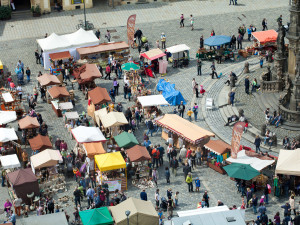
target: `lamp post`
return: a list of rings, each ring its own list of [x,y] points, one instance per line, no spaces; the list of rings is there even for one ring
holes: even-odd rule
[[[124,212],[126,213],[125,214],[127,217],[127,225],[129,225],[129,216],[131,212],[128,210]]]
[[[84,29],[87,30],[87,26],[86,15],[85,0],[83,0],[84,6]]]

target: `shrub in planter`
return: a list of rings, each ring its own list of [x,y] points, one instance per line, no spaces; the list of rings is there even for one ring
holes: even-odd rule
[[[12,12],[10,7],[6,6],[0,6],[0,18],[1,20],[10,19],[11,17],[11,12]]]
[[[38,4],[36,7],[34,6],[31,7],[31,11],[34,17],[40,16],[41,14],[41,10]]]

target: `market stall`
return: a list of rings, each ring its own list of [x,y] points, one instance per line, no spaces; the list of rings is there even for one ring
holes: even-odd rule
[[[100,63],[103,66],[101,67],[106,66],[107,60],[108,59],[110,55],[116,60],[119,62],[126,62],[128,59],[130,51],[129,46],[126,42],[121,41],[121,42],[106,43],[102,43],[102,44],[89,47],[79,48],[76,49],[80,57],[80,59],[89,59],[87,60],[93,62],[92,59],[99,59]]]
[[[110,210],[113,217],[116,225],[127,225],[127,217],[125,212],[129,210],[130,211],[129,220],[131,224],[153,225],[158,225],[159,223],[159,218],[157,212],[154,207],[151,201],[144,201],[139,199],[133,198],[128,198],[128,199],[115,206],[110,207]]]
[[[20,162],[16,154],[11,154],[13,155],[8,155],[2,156],[0,157],[1,165],[3,169],[9,169],[20,168],[21,166]]]
[[[124,83],[127,84],[131,91],[132,97],[134,99],[138,96],[143,96],[152,94],[150,89],[147,89],[147,87],[150,83],[150,80],[145,79],[147,78],[142,78],[143,74],[142,75],[142,70],[127,70],[123,71],[124,78]],[[150,68],[146,68],[145,71],[150,70],[151,72],[151,69]],[[134,63],[130,63],[131,64],[136,64]],[[130,64],[128,63],[126,63],[126,64]],[[124,65],[123,63],[123,65],[122,68]]]
[[[14,129],[15,128],[0,128],[0,142],[6,142],[16,140],[18,140],[18,138]]]
[[[46,73],[41,76],[37,77],[37,79],[39,82],[41,86],[48,86],[57,85],[61,84],[60,80],[56,77],[58,76],[51,75]]]
[[[73,109],[73,105],[72,102],[59,102],[59,100],[53,100],[55,101],[51,101],[53,111],[54,111],[57,116],[58,117],[62,117],[66,112],[71,110]]]
[[[95,170],[98,171],[99,176],[99,183],[101,184],[106,183],[109,187],[109,191],[112,192],[116,190],[116,189],[124,191],[127,190],[127,177],[126,164],[120,152],[110,152],[112,153],[108,153],[97,155],[95,157]]]
[[[300,148],[299,148],[295,150],[286,150],[282,149],[280,150],[278,159],[275,171],[275,174],[290,175],[296,176],[300,176],[300,170],[299,166],[300,158]]]
[[[95,111],[107,106],[107,103],[112,101],[111,100],[111,99],[106,89],[106,88],[97,87],[88,92],[88,98],[89,98],[87,111],[89,116],[91,116],[93,119],[94,117],[94,113]]]
[[[0,111],[0,126],[2,126],[6,124],[14,121],[18,119],[17,118],[16,111]]]
[[[64,101],[64,102],[68,101],[68,97],[70,97],[70,95],[67,89],[65,88],[67,87],[65,87],[54,86],[49,89],[48,88],[48,92],[51,98],[54,99],[59,99],[59,101]]]
[[[77,142],[78,143],[97,142],[105,142],[106,140],[106,139],[102,133],[99,128],[95,127],[90,127],[80,126],[71,130],[73,136]]]
[[[151,76],[149,77],[154,77],[152,70],[152,68],[154,72],[158,72],[162,74],[165,74],[167,70],[167,61],[162,59],[162,58],[167,55],[161,50],[159,48],[155,49],[152,49],[148,51],[141,54],[140,55],[141,58],[144,59],[144,67],[146,75]]]
[[[72,111],[74,112],[65,112],[64,114],[65,122],[66,124],[71,121],[72,121],[73,124],[75,124],[76,120],[79,119],[79,115],[77,111]]]
[[[78,83],[81,87],[81,89],[85,89],[82,87],[84,86],[88,88],[95,88],[96,86],[94,80],[102,77],[102,75],[97,67],[97,65],[95,64],[85,64],[80,67],[73,70],[73,75],[76,79]]]
[[[190,56],[189,58],[189,53],[190,47],[184,44],[182,44],[173,46],[167,48],[166,51],[169,57],[168,58],[169,62],[172,62],[172,66],[175,68],[183,66],[187,66],[189,64]]]
[[[216,135],[210,132],[183,118],[175,114],[166,114],[163,116],[155,119],[156,125],[163,127],[162,136],[163,139],[168,140],[169,135],[173,137],[175,147],[180,148],[180,143],[185,144],[186,148],[196,149],[198,147],[203,147],[210,139],[210,137],[214,137]],[[185,143],[182,143],[184,139]]]
[[[113,218],[112,217],[107,207],[102,207],[100,208],[93,209],[81,211],[80,210],[79,214],[83,225],[109,225],[114,224]]]
[[[46,70],[50,68],[51,64],[49,55],[52,53],[66,52],[68,51],[72,57],[76,60],[80,58],[76,50],[78,48],[83,47],[94,46],[99,44],[99,39],[97,38],[92,30],[88,31],[83,30],[85,29],[80,29],[76,31],[76,32],[68,34],[62,35],[58,35],[54,33],[53,33],[46,38],[36,40],[43,51],[42,57],[43,55],[43,62],[44,62],[43,66]]]
[[[264,31],[252,32],[251,34],[253,38],[254,43],[254,47],[274,46],[276,45],[277,37],[278,37],[278,33],[274,30],[268,30]]]
[[[32,199],[28,198],[28,195],[30,195],[34,193],[33,197],[36,196],[40,196],[39,185],[36,177],[32,171],[30,167],[25,169],[21,169],[13,172],[7,173],[8,182],[9,186],[9,194],[12,200],[17,198],[17,195],[20,199],[21,198],[26,205],[30,205],[32,203]]]
[[[52,69],[59,68],[59,66],[63,63],[71,63],[73,61],[73,57],[71,55],[69,51],[62,51],[64,52],[53,53],[49,54],[50,62],[52,66],[51,67]],[[52,72],[52,74],[56,74],[54,73]]]
[[[52,144],[49,137],[47,136],[43,136],[39,134],[37,136],[33,138],[28,140],[31,148],[35,153],[42,151],[46,149],[52,148]]]
[[[40,169],[45,168],[51,168],[56,166],[61,160],[62,163],[62,157],[59,150],[47,149],[45,149],[45,150],[30,157],[31,165],[33,171],[36,175],[38,177],[42,175],[39,172]],[[57,174],[57,173],[56,169],[49,169],[49,174],[52,175]]]
[[[209,155],[207,163],[209,167],[222,174],[226,174],[222,167],[223,167],[225,161],[230,155],[231,146],[228,144],[220,140],[209,140],[209,142],[208,143],[204,145],[204,148],[209,151]]]
[[[145,118],[157,117],[161,115],[162,113],[160,109],[158,109],[158,106],[168,106],[169,104],[163,96],[164,95],[149,95],[147,96],[141,96],[137,97],[138,101],[143,109],[143,113]]]
[[[28,116],[26,116],[18,121],[19,128],[24,131],[26,141],[27,141],[32,138],[36,136],[36,128],[39,128],[40,126],[40,125],[36,117],[31,117],[27,115]]]
[[[135,146],[133,145],[138,145],[139,143],[134,135],[134,134],[123,131],[122,133],[116,136],[114,136],[114,139],[117,144],[120,148],[129,148]]]

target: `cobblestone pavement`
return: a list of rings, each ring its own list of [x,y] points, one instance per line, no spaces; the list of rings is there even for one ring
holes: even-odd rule
[[[264,4],[254,5],[259,0],[254,0],[250,3],[241,0],[242,5],[231,8],[226,4],[217,0],[212,2],[184,2],[172,3],[170,8],[163,14],[156,16],[163,12],[165,8],[159,4],[150,4],[145,6],[146,17],[138,16],[138,26],[148,38],[153,45],[160,36],[161,32],[165,32],[167,36],[167,46],[184,43],[191,47],[191,64],[186,68],[178,69],[168,68],[168,75],[164,78],[175,84],[186,100],[188,106],[196,101],[202,108],[202,114],[196,124],[206,129],[211,130],[219,137],[227,142],[231,140],[231,130],[224,126],[219,110],[207,111],[204,107],[205,97],[198,99],[194,98],[191,89],[191,82],[194,76],[199,84],[203,84],[207,92],[207,96],[215,98],[222,87],[223,80],[211,80],[209,75],[211,62],[205,62],[202,68],[204,76],[196,77],[196,62],[194,57],[199,45],[199,38],[202,33],[207,38],[212,28],[218,34],[231,35],[237,33],[237,29],[243,22],[247,26],[254,23],[260,31],[261,21],[263,17],[268,19],[269,28],[276,28],[276,18],[283,13],[284,20],[288,20],[288,8],[283,6],[282,0],[267,1],[272,3],[269,10],[264,10],[269,7]],[[34,52],[37,46],[35,39],[47,33],[55,32],[60,33],[73,32],[74,24],[63,17],[56,17],[54,27],[52,13],[38,20],[10,21],[1,24],[2,34],[0,41],[0,58],[4,64],[10,71],[14,71],[18,59],[22,60],[27,68],[28,65],[33,73],[31,82],[23,87],[25,93],[32,93],[33,88],[38,82],[34,79],[39,71],[43,71],[40,65],[35,65]],[[180,210],[193,209],[201,199],[204,190],[208,190],[211,198],[211,205],[215,206],[218,199],[230,206],[234,205],[241,206],[241,199],[234,187],[234,183],[226,176],[221,175],[203,166],[193,171],[193,177],[199,176],[202,182],[200,197],[198,193],[187,193],[187,186],[183,179],[181,167],[177,178],[172,177],[170,186],[174,191],[180,191]],[[107,21],[106,27],[117,29],[115,41],[126,40],[126,29],[124,25],[128,15],[134,12],[141,16],[143,6],[122,6],[113,13],[109,12],[101,15],[102,11],[98,12],[89,11],[88,17],[96,16],[99,21]],[[49,134],[54,138],[59,137],[66,140],[70,150],[75,146],[75,142],[66,131],[62,118],[55,117],[50,105],[43,103],[39,100],[37,109],[42,115],[49,127]],[[196,19],[196,30],[191,32],[189,27],[179,29],[177,17],[177,10],[182,10],[187,15],[195,11]],[[217,72],[227,75],[232,70],[238,73],[242,68],[243,62],[227,62],[223,64],[216,64]],[[86,111],[87,101],[83,100],[82,94],[75,89],[76,103],[76,109],[79,113]],[[287,199],[279,199],[273,198],[268,208],[269,216],[274,215],[279,205]],[[169,186],[164,183],[164,172],[160,169],[159,187],[163,196],[166,196],[166,190]],[[125,193],[129,196],[139,197],[139,190],[129,184],[129,190]],[[68,193],[57,194],[56,198],[66,194],[71,196],[75,185],[74,181],[68,180]],[[98,80],[97,85],[107,88],[112,88],[112,81]],[[0,206],[7,197],[7,188],[0,188]],[[150,138],[152,143],[164,143],[161,139],[159,133]],[[125,102],[120,94],[115,100],[122,103],[125,108],[133,103]],[[141,127],[135,134],[140,142],[145,127]],[[154,188],[147,190],[149,199],[154,202]],[[163,107],[162,110],[166,113],[173,111],[173,107]],[[73,203],[68,206],[64,206],[68,213],[72,213]],[[255,219],[254,215],[247,211],[246,219]],[[160,78],[150,80],[153,88]],[[20,31],[9,33],[13,26]],[[137,58],[137,50],[133,50],[133,56]],[[63,12],[62,16],[76,12]],[[252,145],[246,141],[242,140],[245,145]],[[182,3],[190,7],[181,8]],[[58,22],[58,18],[63,19],[64,23]],[[196,10],[201,7],[203,3],[203,10]],[[160,8],[150,9],[155,6],[160,6]],[[101,23],[97,20],[97,24],[102,27]],[[100,32],[106,33],[103,27]],[[86,200],[82,205],[86,208]],[[16,122],[11,125],[16,128]],[[172,11],[175,6],[179,9]],[[77,21],[77,14],[73,20]],[[245,41],[244,45],[251,44]],[[119,86],[123,86],[122,80]],[[0,220],[4,217],[2,213]],[[68,89],[72,89],[69,84]],[[197,7],[193,8],[194,3]],[[8,41],[11,37],[12,41]],[[249,59],[254,61],[257,59]]]

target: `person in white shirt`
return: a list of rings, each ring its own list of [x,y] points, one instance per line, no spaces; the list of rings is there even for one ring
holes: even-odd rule
[[[22,101],[22,88],[19,84],[16,89],[18,93],[20,101]]]
[[[156,210],[158,210],[159,206],[160,199],[159,190],[160,189],[157,189],[155,195],[156,206]]]

